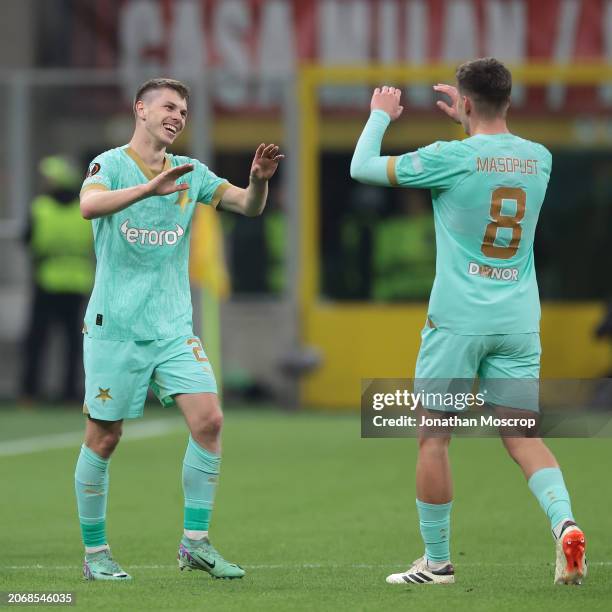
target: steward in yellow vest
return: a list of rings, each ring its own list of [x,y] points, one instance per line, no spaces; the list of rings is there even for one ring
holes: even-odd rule
[[[94,271],[92,256],[92,232],[90,222],[82,218],[78,198],[64,201],[50,195],[37,196],[32,205],[32,223],[31,252],[34,258],[35,272],[35,281],[38,287],[50,293],[72,293],[88,295],[93,285]]]
[[[69,161],[58,156],[42,159],[39,168],[48,185],[47,193],[36,197],[32,203],[30,222],[25,238],[30,247],[33,267],[32,274],[33,285],[31,314],[24,355],[26,360],[22,378],[21,391],[23,398],[34,398],[40,396],[39,390],[44,362],[44,352],[51,328],[57,328],[64,337],[65,356],[62,362],[65,371],[60,400],[75,401],[79,399],[79,378],[77,374],[81,357],[81,324],[84,302],[92,287],[94,278],[92,226],[81,215],[78,196],[79,174]]]

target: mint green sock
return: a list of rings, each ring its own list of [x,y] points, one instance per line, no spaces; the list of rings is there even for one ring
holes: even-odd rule
[[[92,547],[107,544],[105,527],[106,511],[109,478],[108,473],[109,460],[102,458],[83,444],[78,459],[75,472],[75,487],[79,519],[83,541],[86,547]]]
[[[574,520],[572,512],[569,494],[565,485],[560,468],[544,468],[535,472],[528,480],[528,486],[551,522],[551,528],[555,528],[557,525],[566,520]]]
[[[190,435],[183,463],[182,480],[185,501],[184,514],[184,526],[185,530],[208,531],[218,479],[221,457],[203,448]]]
[[[425,555],[427,559],[435,562],[450,561],[450,514],[452,505],[452,501],[444,504],[432,504],[420,501],[417,498],[416,503],[419,516],[419,522],[421,534],[425,545]]]

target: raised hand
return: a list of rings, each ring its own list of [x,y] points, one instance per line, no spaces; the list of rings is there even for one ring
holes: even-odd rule
[[[190,186],[186,183],[176,183],[179,178],[193,170],[193,164],[185,164],[183,165],[174,167],[162,172],[156,177],[150,180],[147,186],[150,195],[168,195],[177,192],[187,190]]]
[[[393,87],[385,86],[381,88],[375,88],[370,105],[371,110],[382,110],[389,114],[392,121],[396,120],[401,114],[403,110],[403,106],[400,105],[401,90]]]
[[[433,86],[434,91],[445,94],[451,99],[451,106],[445,100],[438,100],[436,103],[437,107],[449,116],[454,122],[460,123],[457,107],[459,98],[458,90],[453,86],[445,84],[438,84]]]
[[[275,173],[279,163],[285,156],[279,153],[279,146],[272,144],[266,145],[262,143],[257,147],[250,171],[250,178],[259,181],[268,181]]]

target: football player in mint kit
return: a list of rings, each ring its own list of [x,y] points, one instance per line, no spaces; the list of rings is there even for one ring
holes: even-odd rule
[[[371,114],[356,147],[351,166],[351,176],[362,183],[385,186],[421,187],[431,190],[435,224],[437,255],[436,272],[415,373],[415,385],[420,381],[431,388],[452,380],[473,380],[477,374],[491,404],[512,409],[537,410],[537,384],[540,362],[539,320],[540,308],[533,256],[534,232],[551,172],[552,154],[543,146],[509,133],[506,123],[512,80],[508,68],[492,57],[465,62],[457,71],[457,87],[440,84],[433,89],[449,96],[451,105],[441,100],[436,105],[463,128],[469,137],[460,141],[438,142],[398,157],[380,155],[381,145],[387,126],[401,115],[400,90],[390,87],[375,90],[371,103]],[[408,570],[386,577],[389,584],[446,584],[454,582],[454,570],[450,556],[450,518],[453,490],[448,453],[450,435],[429,435],[421,431],[416,472],[417,508],[425,552]],[[556,545],[555,584],[580,584],[586,572],[585,537],[574,521],[569,495],[556,459],[540,438],[503,437],[505,448],[521,468],[532,491],[550,521]]]
[[[176,403],[184,415],[190,434],[182,468],[184,499],[184,531],[177,558],[181,569],[200,569],[217,578],[241,578],[245,572],[239,565],[226,561],[210,543],[208,531],[220,466],[222,416],[215,379],[200,339],[193,334],[188,267],[189,244],[192,216],[197,205],[206,205],[252,217],[263,213],[268,193],[268,183],[282,158],[276,145],[259,145],[251,166],[248,187],[244,189],[229,184],[197,160],[169,154],[166,150],[184,130],[188,112],[189,89],[177,80],[153,79],[140,86],[134,101],[135,131],[129,144],[102,153],[92,161],[80,193],[82,216],[92,221],[97,261],[95,284],[86,313],[84,328],[84,359],[86,383],[84,410],[87,417],[85,439],[76,467],[75,482],[79,519],[85,548],[84,577],[95,580],[125,580],[131,578],[111,556],[106,533],[106,506],[109,484],[108,472],[110,457],[120,439],[124,419],[141,417],[149,384],[164,405]]]

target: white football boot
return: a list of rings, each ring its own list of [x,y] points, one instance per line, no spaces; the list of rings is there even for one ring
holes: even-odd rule
[[[572,521],[566,521],[561,530],[561,534],[556,540],[556,553],[555,584],[565,584],[580,585],[587,572],[587,565],[585,553],[586,547],[586,541],[585,536],[581,529]]]
[[[391,574],[386,578],[386,582],[390,584],[453,584],[455,580],[453,564],[449,563],[441,568],[435,570],[429,567],[425,557],[421,557],[413,562],[412,566],[406,571],[402,573]]]

